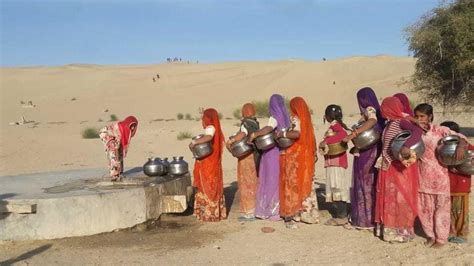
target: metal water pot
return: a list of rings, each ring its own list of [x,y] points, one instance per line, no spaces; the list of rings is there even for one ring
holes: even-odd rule
[[[436,150],[438,160],[442,164],[448,166],[460,165],[467,161],[469,156],[467,150],[465,150],[465,155],[463,160],[456,160],[455,156],[457,147],[461,141],[460,137],[455,135],[450,135],[452,136],[447,136],[439,140]]]
[[[289,138],[283,137],[279,137],[281,138],[275,138],[276,143],[279,148],[284,149],[288,148],[289,147],[294,144],[295,140]],[[292,130],[289,128],[284,128],[280,131],[284,132],[288,132]]]
[[[468,160],[465,162],[459,165],[455,166],[456,169],[459,173],[467,175],[474,175],[474,168],[473,164],[474,156],[474,151],[468,151]]]
[[[159,176],[164,175],[168,172],[165,165],[160,158],[156,157],[152,157],[148,159],[148,161],[144,164],[143,169],[144,173],[148,176]]]
[[[174,175],[182,175],[188,173],[189,171],[187,162],[182,159],[185,157],[181,156],[174,156],[172,161],[169,163],[168,172],[169,174]]]
[[[245,137],[238,141],[237,141],[230,146],[230,151],[233,156],[237,158],[240,158],[245,156],[253,152],[254,150],[254,146],[252,145],[247,144],[248,137]]]
[[[400,151],[404,144],[411,136],[411,132],[407,130],[403,130],[405,131],[400,132],[394,139],[391,145],[391,151],[394,157],[398,160],[401,158],[400,153]],[[424,143],[421,138],[417,143],[410,147],[411,150],[415,151],[416,154],[418,159],[421,158],[425,151],[425,147]]]
[[[273,132],[271,132],[264,135],[255,138],[254,143],[257,148],[258,149],[264,151],[264,150],[268,150],[276,146],[275,140],[274,139]]]
[[[378,143],[381,137],[381,133],[376,126],[373,127],[360,133],[359,135],[352,139],[354,146],[360,150],[365,150],[369,148]],[[357,129],[361,127],[364,123],[364,121],[362,121],[352,126],[352,129]]]
[[[212,153],[212,146],[211,142],[206,142],[204,143],[198,144],[193,147],[192,151],[194,158],[198,159],[202,159],[206,157]],[[196,140],[201,138],[205,135],[201,134],[192,138],[192,140]]]

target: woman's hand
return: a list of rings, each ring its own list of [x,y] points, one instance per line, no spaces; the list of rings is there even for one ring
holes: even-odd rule
[[[247,144],[252,144],[254,140],[256,137],[255,132],[251,133],[248,137],[247,142]]]
[[[411,156],[411,150],[408,148],[404,146],[400,149],[400,154],[403,159],[408,160]]]
[[[458,145],[456,149],[455,158],[456,160],[460,161],[464,160],[465,156],[465,147],[462,145]]]
[[[275,137],[278,138],[279,138],[283,137],[283,132],[279,130],[276,130],[275,133]]]

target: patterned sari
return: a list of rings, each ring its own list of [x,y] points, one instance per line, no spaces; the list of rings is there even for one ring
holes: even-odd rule
[[[194,177],[194,185],[197,189],[194,206],[194,215],[201,221],[208,221],[213,222],[222,220],[227,218],[224,197],[223,182],[222,159],[222,154],[224,141],[224,137],[221,129],[217,111],[214,109],[206,109],[203,114],[202,123],[203,121],[203,128],[212,125],[215,129],[215,133],[212,142],[213,152],[208,156],[201,160],[196,160],[193,173]]]

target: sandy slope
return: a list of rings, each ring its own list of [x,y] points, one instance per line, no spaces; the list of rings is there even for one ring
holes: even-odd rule
[[[138,133],[132,144],[131,150],[126,165],[141,165],[148,155],[189,155],[184,141],[176,141],[176,135],[182,131],[199,132],[201,123],[193,121],[151,121],[159,119],[175,119],[177,113],[187,113],[199,118],[198,107],[215,107],[225,116],[233,119],[223,121],[224,132],[229,134],[236,130],[232,112],[247,101],[267,99],[272,93],[279,92],[290,98],[298,95],[304,97],[314,111],[314,123],[321,124],[324,107],[330,103],[342,104],[346,115],[357,113],[355,91],[362,86],[372,86],[381,97],[406,89],[397,87],[401,80],[406,79],[413,71],[413,58],[377,57],[358,57],[322,62],[287,61],[267,62],[249,62],[210,64],[169,64],[134,66],[69,65],[60,67],[1,68],[1,175],[85,167],[102,167],[105,163],[101,145],[97,140],[86,140],[81,138],[80,131],[86,127],[102,127],[113,113],[121,118],[132,113],[139,118],[140,124]],[[23,114],[27,120],[35,122],[20,126],[9,126],[8,122],[17,121]],[[32,100],[36,108],[22,108],[20,101]],[[155,83],[152,79],[158,72],[161,78]],[[319,136],[324,132],[318,127]]]
[[[227,119],[222,119],[224,134],[229,135],[238,129],[231,113],[247,101],[267,99],[272,93],[279,92],[290,98],[299,95],[305,98],[313,110],[317,138],[320,139],[327,126],[322,124],[322,112],[327,104],[334,103],[343,105],[346,123],[350,124],[358,119],[355,92],[362,86],[372,86],[380,98],[408,89],[403,83],[413,73],[414,59],[381,56],[376,57],[356,57],[324,62],[286,61],[270,62],[249,62],[210,64],[169,64],[134,66],[71,65],[59,67],[9,68],[0,69],[1,84],[0,125],[0,176],[43,171],[103,167],[105,172],[106,159],[99,139],[81,139],[80,131],[87,127],[102,127],[113,113],[121,118],[132,113],[140,119],[139,131],[133,140],[126,162],[126,166],[140,166],[151,155],[166,156],[183,155],[191,162],[190,153],[187,149],[188,140],[179,141],[175,138],[179,132],[187,131],[197,135],[202,129],[199,121],[175,121],[177,113],[187,113],[199,118],[198,107],[216,107]],[[420,237],[408,245],[391,245],[376,239],[367,233],[320,225],[304,225],[298,230],[289,232],[282,224],[263,221],[242,225],[236,221],[238,207],[236,199],[229,220],[216,224],[199,224],[191,217],[170,218],[184,226],[178,230],[159,229],[141,233],[131,232],[109,234],[85,238],[19,243],[5,243],[0,246],[0,261],[5,260],[9,263],[24,259],[33,264],[173,264],[271,264],[275,265],[321,263],[353,264],[358,263],[472,263],[474,250],[472,244],[461,246],[450,245],[440,251],[424,248]],[[225,186],[235,182],[236,160],[225,151],[224,158]],[[440,117],[437,113],[437,122],[446,118],[455,119],[465,126],[474,125],[472,114]],[[8,122],[17,121],[22,115],[31,122],[20,126],[10,126]],[[278,230],[272,234],[260,233],[261,226],[273,226]],[[324,171],[320,160],[316,173],[318,180],[323,182]],[[35,108],[23,108],[19,101],[33,101]],[[158,72],[161,78],[155,83],[152,79]]]

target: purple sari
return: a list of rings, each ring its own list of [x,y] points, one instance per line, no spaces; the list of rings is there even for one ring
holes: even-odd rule
[[[275,147],[264,152],[261,157],[259,171],[259,178],[256,197],[256,208],[255,213],[256,217],[265,219],[269,218],[274,219],[279,219],[279,205],[280,161],[280,151],[278,147]],[[290,121],[288,113],[285,106],[283,96],[275,94],[270,97],[269,111],[271,116],[277,120],[278,124],[277,129],[285,128],[290,126]]]
[[[374,225],[375,185],[378,172],[374,166],[381,151],[381,142],[368,149],[359,151],[360,155],[354,158],[353,165],[353,178],[351,192],[351,222],[353,226],[366,228],[375,226]],[[357,99],[361,113],[364,113],[366,108],[370,106],[376,109],[377,121],[376,127],[382,132],[384,127],[385,121],[382,117],[380,111],[380,106],[374,91],[370,88],[366,87],[361,89],[357,92]]]

